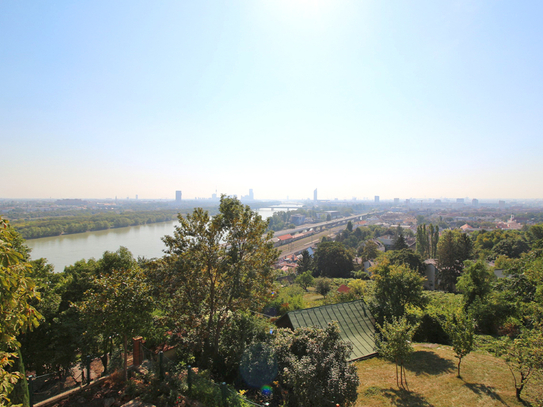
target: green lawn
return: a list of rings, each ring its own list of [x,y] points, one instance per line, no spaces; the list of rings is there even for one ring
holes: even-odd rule
[[[359,394],[356,407],[367,406],[507,406],[541,406],[535,400],[543,398],[543,378],[536,379],[528,384],[523,393],[524,404],[516,400],[512,375],[503,360],[482,352],[473,352],[464,358],[461,367],[462,378],[456,378],[456,360],[450,346],[426,344],[416,344],[412,360],[407,368],[407,378],[410,391],[397,390],[394,364],[377,358],[356,362],[361,384],[358,390]]]

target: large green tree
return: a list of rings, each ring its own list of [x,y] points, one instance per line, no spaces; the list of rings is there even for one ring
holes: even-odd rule
[[[407,305],[422,308],[427,304],[427,299],[423,293],[423,288],[424,278],[418,272],[411,269],[404,265],[394,265],[390,264],[389,260],[385,259],[376,266],[370,269],[372,273],[372,279],[375,283],[373,300],[371,304],[374,311],[374,315],[380,324],[386,319],[398,318],[404,316]]]
[[[492,281],[495,280],[495,276],[486,264],[482,261],[475,262],[466,261],[466,266],[462,275],[458,278],[457,285],[457,289],[463,294],[465,307],[467,309],[478,299],[483,302],[485,298],[492,291]]]
[[[20,344],[17,340],[17,334],[36,327],[41,316],[32,305],[33,301],[39,298],[34,281],[31,277],[32,268],[26,257],[26,250],[18,250],[22,243],[20,238],[7,221],[0,217],[0,404],[10,404],[10,394],[18,380],[22,379],[23,375],[18,369],[11,368],[17,358],[17,354]]]
[[[385,253],[386,258],[394,265],[406,265],[406,266],[424,276],[426,268],[422,258],[420,255],[409,249],[403,249],[401,250],[395,250],[389,251]]]
[[[87,333],[94,335],[100,334],[104,339],[117,334],[122,339],[124,354],[124,375],[127,380],[127,368],[128,338],[140,333],[150,322],[153,309],[153,301],[149,284],[143,271],[137,267],[132,268],[113,270],[107,274],[101,275],[93,280],[92,288],[85,293],[85,300],[78,306],[87,329]]]
[[[341,242],[330,242],[321,242],[318,246],[315,254],[316,272],[317,276],[336,278],[348,278],[352,276],[352,271],[354,270],[353,259],[351,254]]]
[[[302,258],[300,258],[297,262],[296,274],[299,275],[303,274],[308,271],[311,271],[313,268],[313,260],[311,256],[308,251],[309,250],[303,250],[302,253]]]
[[[173,236],[167,236],[162,239],[166,245],[166,255],[156,267],[160,277],[162,292],[168,299],[162,303],[179,331],[190,337],[193,351],[200,354],[200,364],[208,366],[217,353],[221,331],[227,326],[234,312],[241,310],[260,310],[272,290],[273,276],[272,266],[279,254],[271,241],[273,231],[266,234],[267,224],[260,216],[235,198],[222,196],[218,214],[213,216],[199,207],[185,217],[178,215],[179,224],[175,228]]]
[[[450,291],[454,291],[458,277],[460,276],[464,268],[464,261],[470,259],[472,252],[472,243],[469,236],[457,230],[445,230],[442,235],[437,246],[437,263],[439,283],[441,288]]]
[[[422,258],[426,259],[431,258],[435,258],[437,254],[437,247],[439,239],[439,226],[431,224],[427,227],[427,224],[417,225],[416,240],[416,251]]]

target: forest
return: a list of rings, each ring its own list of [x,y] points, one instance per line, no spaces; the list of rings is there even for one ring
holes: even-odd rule
[[[30,239],[68,234],[79,233],[131,226],[135,226],[168,221],[175,219],[178,213],[178,209],[172,209],[168,210],[158,210],[140,211],[136,212],[130,211],[94,213],[87,213],[80,211],[75,211],[71,216],[48,216],[37,219],[20,219],[12,221],[12,225],[21,235],[25,239]]]

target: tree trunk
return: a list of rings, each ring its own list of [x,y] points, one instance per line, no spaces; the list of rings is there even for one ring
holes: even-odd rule
[[[516,387],[516,396],[517,400],[522,401],[521,397],[522,387]]]
[[[458,364],[457,367],[457,377],[460,378],[461,378],[460,371],[460,367],[462,358],[459,358]]]
[[[124,338],[124,376],[126,382],[128,380],[127,369],[127,336],[125,333]]]

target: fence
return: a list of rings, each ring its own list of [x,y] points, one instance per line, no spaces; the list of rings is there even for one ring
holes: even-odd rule
[[[37,376],[33,375],[28,377],[28,383],[30,403],[31,407],[35,404],[53,397],[73,389],[78,388],[102,376],[104,369],[102,362],[100,358],[94,358],[87,356],[83,362],[73,367],[67,371],[60,371]]]

